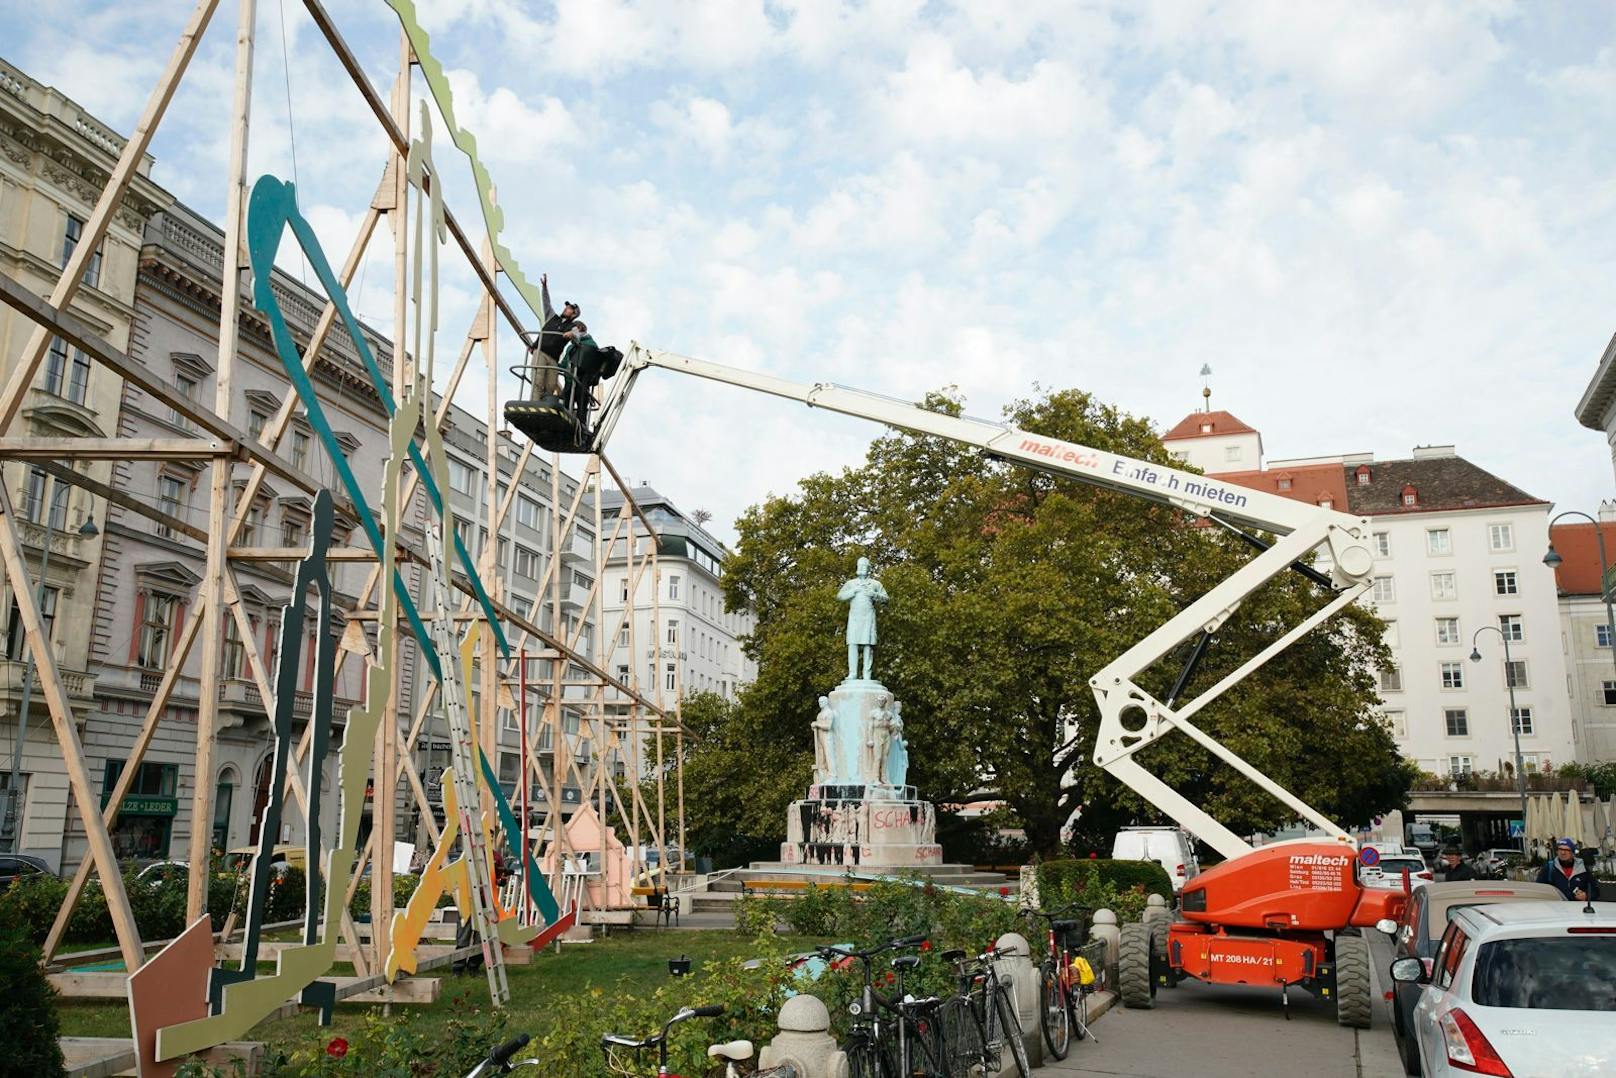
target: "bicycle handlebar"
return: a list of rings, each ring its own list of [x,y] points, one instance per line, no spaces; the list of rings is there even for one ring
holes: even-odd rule
[[[530,1040],[529,1034],[523,1033],[512,1039],[504,1045],[496,1049],[487,1057],[490,1065],[494,1067],[503,1067],[515,1053],[527,1045]]]
[[[726,1008],[721,1005],[710,1005],[694,1008],[692,1017],[708,1018],[724,1016]]]
[[[874,958],[888,951],[919,946],[927,941],[928,936],[923,934],[902,938],[896,938],[874,948],[866,950],[839,947],[832,945],[820,945],[815,948],[818,953],[827,955],[832,954],[861,960],[867,963]]]

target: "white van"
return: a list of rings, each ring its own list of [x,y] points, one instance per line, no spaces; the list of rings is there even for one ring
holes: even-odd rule
[[[1112,858],[1119,860],[1151,860],[1161,865],[1171,881],[1175,894],[1180,891],[1188,880],[1198,874],[1199,868],[1190,834],[1181,828],[1161,827],[1128,827],[1119,831],[1114,841]]]

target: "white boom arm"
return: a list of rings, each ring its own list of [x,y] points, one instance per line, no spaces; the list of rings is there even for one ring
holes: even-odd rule
[[[809,385],[670,353],[646,350],[634,344],[625,360],[626,370],[597,427],[595,448],[605,444],[640,372],[649,367],[671,370],[802,402],[808,405],[974,446],[1012,463],[1175,506],[1197,516],[1277,533],[1278,541],[1091,678],[1101,718],[1093,760],[1228,859],[1250,851],[1250,846],[1184,796],[1144,769],[1133,757],[1172,729],[1181,731],[1304,818],[1341,841],[1350,841],[1345,831],[1192,723],[1190,718],[1307,632],[1357,598],[1368,586],[1373,560],[1367,544],[1368,520],[1183,471],[1023,431],[1004,424],[937,413],[889,397],[830,384]],[[1251,593],[1298,562],[1305,564],[1321,548],[1328,554],[1330,582],[1339,593],[1328,603],[1213,686],[1183,703],[1159,701],[1132,680],[1190,637],[1215,632]]]

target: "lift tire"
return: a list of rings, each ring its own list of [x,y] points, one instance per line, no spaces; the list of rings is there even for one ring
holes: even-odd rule
[[[1335,965],[1337,1020],[1341,1026],[1363,1029],[1370,1028],[1372,1011],[1371,954],[1368,942],[1361,935],[1337,935],[1335,942]]]
[[[1171,918],[1158,918],[1148,923],[1150,933],[1152,954],[1162,966],[1165,966],[1168,954],[1168,945],[1169,933],[1172,923]]]
[[[1152,973],[1152,954],[1153,948],[1151,928],[1144,924],[1132,923],[1121,926],[1119,955],[1119,988],[1123,1004],[1130,1009],[1147,1009],[1154,1006],[1155,983]]]

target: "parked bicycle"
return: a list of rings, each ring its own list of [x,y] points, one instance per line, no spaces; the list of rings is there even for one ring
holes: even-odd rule
[[[466,1078],[486,1078],[490,1075],[507,1074],[522,1066],[538,1066],[540,1062],[536,1059],[525,1060],[514,1064],[509,1062],[514,1054],[530,1042],[530,1035],[523,1033],[491,1051],[475,1068],[467,1074]]]
[[[1096,979],[1086,960],[1073,954],[1071,936],[1082,928],[1080,922],[1069,918],[1084,907],[1071,906],[1055,911],[1023,909],[1020,914],[1030,920],[1045,922],[1046,954],[1040,968],[1039,1011],[1041,1028],[1046,1045],[1055,1059],[1066,1059],[1073,1036],[1081,1040],[1091,1035],[1088,1025],[1088,997],[1095,989]]]
[[[971,959],[963,949],[945,952],[942,957],[956,965],[956,995],[945,1001],[939,1009],[939,1020],[945,1043],[945,1052],[954,1073],[969,1073],[975,1067],[985,1074],[997,1074],[1003,1063],[1003,1052],[1007,1046],[1021,1078],[1030,1078],[1031,1070],[1011,984],[999,978],[995,962],[1002,956],[995,945]]]
[[[887,998],[874,989],[874,960],[891,951],[917,947],[926,942],[924,935],[892,940],[871,950],[857,950],[832,946],[817,947],[819,954],[854,959],[861,963],[863,981],[859,997],[848,1005],[854,1020],[843,1049],[847,1057],[850,1078],[949,1078],[946,1049],[936,1017],[943,1002],[939,997],[915,998],[906,993],[905,977],[921,963],[917,955],[895,957],[889,964],[896,983],[895,995]]]
[[[606,1074],[618,1078],[648,1078],[648,1072],[641,1069],[640,1054],[654,1049],[657,1054],[657,1068],[654,1073],[655,1078],[678,1078],[668,1069],[668,1035],[673,1026],[693,1018],[709,1018],[722,1016],[725,1012],[724,1006],[712,1005],[692,1008],[683,1008],[668,1020],[658,1033],[642,1038],[618,1034],[606,1034],[601,1042]]]

